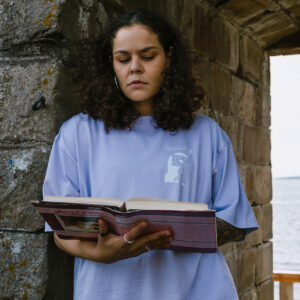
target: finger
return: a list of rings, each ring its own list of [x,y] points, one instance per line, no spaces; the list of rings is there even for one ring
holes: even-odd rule
[[[148,224],[145,222],[141,222],[129,231],[126,234],[126,239],[129,241],[136,241],[140,236],[144,235]],[[125,239],[124,240],[126,243]]]
[[[143,245],[143,247],[138,248],[133,251],[133,255],[131,256],[137,256],[147,252],[149,252],[155,249],[165,248],[169,248],[170,246],[171,239],[169,238],[168,238],[161,240],[157,241],[154,243],[150,245],[148,244]]]
[[[174,237],[172,235],[169,229],[165,231],[161,231],[146,235],[140,238],[133,244],[132,245],[133,251],[138,250],[136,249],[144,248],[144,245],[149,245],[151,248],[152,246],[151,245],[157,243],[163,243]]]
[[[98,230],[100,234],[107,234],[109,231],[108,225],[106,221],[102,219],[98,219]]]
[[[168,248],[170,246],[172,239],[168,238],[167,238],[165,239],[164,239],[156,241],[153,243],[149,245],[149,248],[153,250],[154,249],[164,248]]]

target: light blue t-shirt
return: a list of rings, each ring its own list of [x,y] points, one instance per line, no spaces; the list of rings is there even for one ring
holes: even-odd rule
[[[43,189],[44,196],[48,195],[92,197],[110,197],[125,200],[137,196],[142,196],[174,200],[207,203],[209,208],[215,209],[218,217],[240,228],[245,228],[247,234],[257,228],[256,220],[243,189],[230,140],[224,131],[210,118],[198,115],[192,127],[188,130],[182,130],[175,134],[154,128],[152,116],[140,117],[131,130],[112,130],[106,134],[103,122],[95,120],[84,114],[79,114],[64,123],[54,141]],[[74,299],[83,300],[164,300],[168,299],[177,300],[231,300],[238,299],[232,278],[225,260],[221,253],[205,254],[166,250],[153,250],[137,257],[119,261],[111,264],[103,264],[75,257],[74,278]]]

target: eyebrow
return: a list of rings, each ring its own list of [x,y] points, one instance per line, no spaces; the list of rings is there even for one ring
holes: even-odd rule
[[[153,49],[158,49],[158,47],[152,46],[148,46],[150,47],[146,47],[137,51],[140,53],[143,53]],[[114,54],[120,54],[118,53],[125,54],[129,53],[128,51],[120,49],[120,50],[115,51]]]

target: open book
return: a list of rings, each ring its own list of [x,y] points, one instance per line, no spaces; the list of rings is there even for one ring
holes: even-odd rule
[[[60,197],[52,196],[46,196],[43,201],[32,201],[32,203],[45,220],[60,238],[67,239],[75,239],[96,240],[98,236],[98,219],[102,218],[108,223],[110,231],[116,234],[121,235],[125,234],[139,222],[144,221],[148,222],[147,233],[150,233],[166,229],[171,229],[174,234],[174,239],[168,249],[175,250],[182,250],[202,252],[216,252],[217,248],[216,241],[216,222],[215,211],[208,209],[207,205],[202,203],[183,202],[152,198],[142,197],[131,198],[125,202],[117,199],[107,198]]]

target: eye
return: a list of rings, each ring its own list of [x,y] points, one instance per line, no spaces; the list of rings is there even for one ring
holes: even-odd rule
[[[143,60],[149,61],[153,59],[155,57],[153,56],[145,56],[144,55]]]
[[[119,62],[124,64],[130,61],[128,60],[130,59],[119,59]]]

